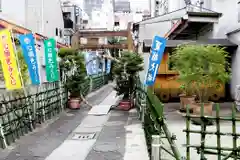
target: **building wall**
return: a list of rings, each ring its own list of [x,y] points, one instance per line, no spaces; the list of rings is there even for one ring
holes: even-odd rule
[[[89,17],[89,24],[85,27],[86,29],[89,28],[93,29],[96,28],[106,28],[108,30],[113,30],[114,22],[113,4],[112,0],[104,0],[101,4],[102,7],[101,7],[97,9],[92,11]]]
[[[39,33],[45,36],[50,37],[55,37],[56,35],[56,28],[62,29],[63,31],[64,27],[63,19],[60,0],[43,0],[42,4],[42,0],[2,0],[2,15],[6,15],[6,20],[9,20],[14,23],[18,25],[20,25],[31,30],[36,33]],[[42,12],[44,13],[42,19]],[[43,9],[42,10],[42,6],[43,4]]]
[[[215,24],[213,32],[213,37],[218,38],[226,38],[226,33],[227,33],[240,27],[239,23],[238,22],[238,6],[237,4],[239,0],[220,0],[222,1],[217,0],[213,0],[212,3],[212,10],[219,12],[223,14],[221,18],[219,19],[219,23],[217,24]],[[229,23],[230,21],[230,25]]]
[[[10,0],[1,0],[1,9],[2,11],[0,15],[1,18],[8,20],[14,23],[16,23],[22,26],[26,25],[25,24],[25,13],[26,15],[25,4],[26,6],[25,0],[16,0],[18,1]]]

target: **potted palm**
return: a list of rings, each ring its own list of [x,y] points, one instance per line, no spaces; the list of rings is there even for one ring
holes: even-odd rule
[[[85,66],[84,61],[84,56],[83,54],[78,52],[78,51],[71,48],[62,48],[64,49],[60,49],[59,54],[58,54],[61,59],[60,66],[60,68],[63,73],[62,75],[67,76],[66,79],[65,86],[69,93],[70,93],[69,98],[68,106],[72,109],[76,109],[80,108],[80,102],[84,100],[82,91],[84,91],[85,90],[83,85],[86,80],[87,75]]]
[[[80,107],[80,103],[81,103],[83,99],[82,100],[83,93],[81,91],[85,90],[84,89],[83,83],[85,80],[86,75],[84,71],[80,68],[77,68],[77,69],[74,74],[68,77],[66,81],[65,86],[67,88],[69,93],[70,93],[69,98],[68,104],[69,108],[74,109],[79,109]]]
[[[228,54],[224,48],[217,46],[209,45],[205,46],[201,45],[182,45],[177,47],[174,54],[175,66],[178,66],[180,80],[183,79],[188,80],[188,82],[191,82],[191,87],[194,92],[197,96],[197,101],[190,105],[193,110],[193,114],[200,114],[201,106],[204,106],[204,114],[212,114],[213,102],[209,102],[210,93],[216,90],[223,85],[229,80],[230,76],[230,66],[227,60]]]
[[[118,95],[123,95],[123,98],[119,105],[121,109],[125,110],[129,110],[132,106],[133,97],[134,91],[134,80],[137,75],[138,72],[143,70],[143,59],[139,54],[131,52],[123,52],[121,57],[118,59],[116,63],[114,63],[113,70],[113,74],[116,81],[116,85],[114,89],[116,90]]]

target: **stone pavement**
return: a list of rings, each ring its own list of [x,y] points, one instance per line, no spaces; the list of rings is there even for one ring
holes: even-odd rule
[[[90,110],[86,107],[84,107],[79,110],[63,113],[60,117],[46,124],[36,131],[35,132],[21,138],[16,144],[16,145],[4,150],[0,150],[0,160],[128,160],[132,159],[145,160],[149,160],[144,133],[141,123],[137,118],[137,113],[135,109],[128,112],[112,109],[109,113],[100,115],[88,114]],[[114,105],[119,98],[115,96],[116,92],[112,90],[112,85],[110,84],[95,93],[91,93],[88,97],[88,101],[94,105],[102,106],[107,105]]]
[[[43,160],[56,148],[63,142],[76,127],[80,124],[84,117],[86,117],[89,110],[90,109],[86,106],[84,104],[80,110],[70,110],[62,113],[56,118],[41,125],[33,132],[27,135],[22,137],[18,140],[16,142],[13,146],[11,146],[4,150],[0,149],[0,160]],[[98,104],[106,98],[108,94],[112,92],[112,84],[109,84],[96,91],[91,93],[87,96],[87,100],[94,105]]]
[[[137,114],[136,109],[134,113],[134,110],[128,113],[128,112],[112,110],[110,113],[105,112],[106,110],[106,106],[110,106],[114,105],[118,102],[118,98],[115,91],[113,91],[98,105],[93,107],[89,112],[88,116],[84,118],[80,125],[73,131],[65,141],[46,158],[46,160],[64,160],[68,159],[75,160],[129,160],[135,158],[142,160],[148,160],[148,156],[144,133],[142,127],[141,122],[137,120]],[[137,125],[134,126],[135,122]],[[104,111],[103,113],[102,108]]]
[[[141,122],[137,119],[137,110],[133,109],[128,112],[124,111],[120,111],[114,110],[111,111],[110,116],[107,122],[104,126],[95,144],[85,160],[131,160],[135,159],[140,160],[149,160],[146,144],[144,132],[142,128]]]

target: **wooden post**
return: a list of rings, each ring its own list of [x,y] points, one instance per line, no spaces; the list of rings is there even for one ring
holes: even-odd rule
[[[127,39],[128,47],[128,51],[133,51],[133,41],[132,37],[131,28],[132,23],[128,23],[128,29],[127,27],[128,34]]]
[[[80,35],[79,31],[77,32],[72,36],[71,41],[71,47],[74,49],[79,49],[80,47],[80,42],[81,44],[80,39]]]
[[[3,144],[3,148],[6,148],[7,146],[6,138],[5,137],[2,125],[1,124],[0,122],[0,135],[2,139]]]

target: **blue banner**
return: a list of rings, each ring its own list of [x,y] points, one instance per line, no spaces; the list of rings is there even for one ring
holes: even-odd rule
[[[30,77],[31,81],[33,85],[39,85],[40,83],[40,78],[38,64],[36,51],[35,46],[35,42],[33,34],[29,33],[31,34],[21,35],[20,34],[19,39],[23,54],[26,64],[27,64]]]
[[[164,52],[166,45],[166,39],[158,36],[155,36],[153,40],[151,51],[151,54],[149,60],[149,65],[145,81],[145,83],[147,86],[151,86],[154,85],[157,73],[158,73],[158,69],[161,63],[161,62]]]
[[[106,71],[107,74],[109,74],[111,69],[111,60],[107,60]]]
[[[85,64],[86,66],[87,74],[90,75],[98,74],[99,70],[99,63],[97,57],[96,52],[88,52],[86,53],[85,54]]]

